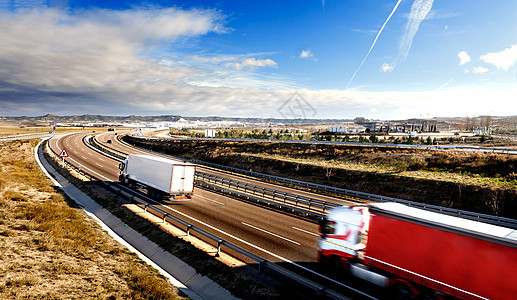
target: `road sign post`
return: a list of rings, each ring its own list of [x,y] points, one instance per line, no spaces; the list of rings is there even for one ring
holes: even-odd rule
[[[64,147],[59,155],[60,159],[61,157],[64,165],[65,162],[65,157],[69,157],[69,155]]]

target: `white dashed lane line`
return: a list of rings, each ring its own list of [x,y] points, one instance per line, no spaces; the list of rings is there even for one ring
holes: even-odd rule
[[[271,232],[265,230],[254,226],[246,223],[245,222],[241,222],[241,224],[263,232],[271,235],[276,237],[287,241],[293,243],[297,245],[301,245],[301,244],[297,242],[286,238]]]
[[[209,201],[214,202],[216,203],[224,206],[225,204],[221,202],[214,200],[208,198],[203,196],[197,195],[194,196],[197,197],[202,198]]]
[[[316,236],[319,236],[319,234],[313,233],[302,229],[295,227],[291,227],[294,229],[308,234]]]

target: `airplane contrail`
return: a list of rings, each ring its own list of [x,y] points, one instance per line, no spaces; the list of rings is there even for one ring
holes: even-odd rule
[[[434,91],[436,92],[440,91],[440,90],[448,85],[452,82],[454,78],[451,78],[451,79]]]
[[[376,43],[377,40],[384,29],[387,23],[390,19],[397,9],[402,0],[398,0],[395,6],[390,14],[382,26],[374,40],[368,52],[364,58],[360,65],[353,75],[346,87],[348,90],[348,88],[358,72],[359,71],[371,52]]]
[[[402,61],[406,59],[409,53],[414,37],[418,30],[421,23],[425,18],[431,9],[433,4],[434,0],[415,0],[412,5],[410,13],[404,34],[400,44],[400,60]]]

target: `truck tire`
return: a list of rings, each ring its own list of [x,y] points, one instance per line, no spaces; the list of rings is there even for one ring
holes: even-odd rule
[[[390,286],[389,288],[388,299],[393,300],[406,300],[417,299],[417,295],[415,293],[416,290],[410,284],[403,281],[399,281]]]
[[[327,271],[331,276],[335,276],[337,278],[341,278],[344,274],[345,269],[342,262],[341,258],[338,256],[331,256],[325,264],[325,267]]]

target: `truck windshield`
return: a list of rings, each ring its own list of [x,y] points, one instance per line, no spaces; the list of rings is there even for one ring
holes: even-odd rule
[[[327,219],[324,219],[321,224],[320,227],[320,232],[325,235],[328,234],[334,234],[335,232],[336,223],[335,221],[331,221]]]

